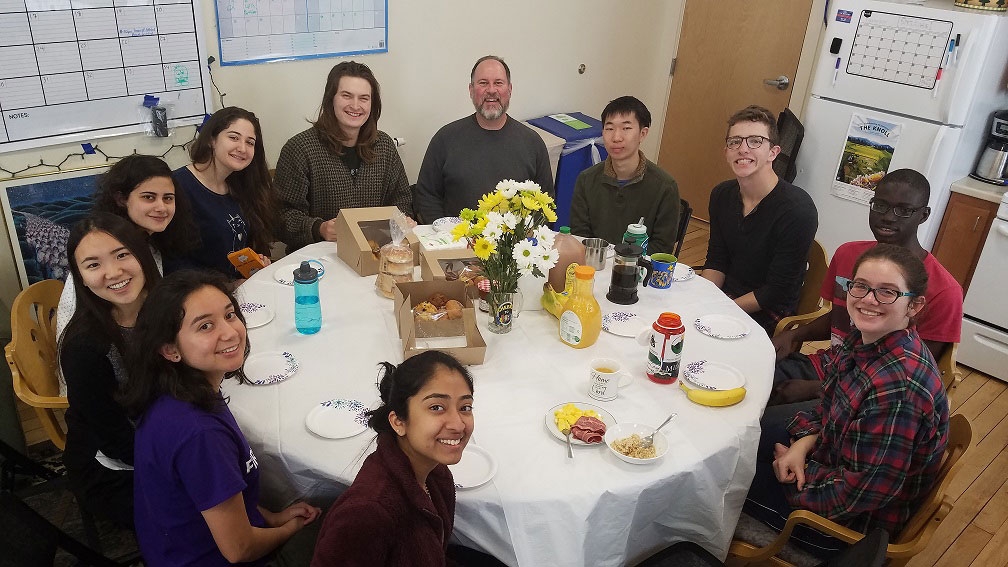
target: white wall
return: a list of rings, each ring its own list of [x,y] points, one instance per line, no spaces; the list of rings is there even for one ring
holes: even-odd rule
[[[400,151],[409,179],[414,182],[429,139],[442,124],[473,112],[467,89],[472,62],[490,52],[504,58],[511,68],[514,88],[509,114],[521,120],[558,112],[579,111],[598,117],[607,101],[628,93],[642,99],[652,112],[654,124],[642,150],[651,158],[656,159],[667,98],[669,66],[678,40],[683,0],[637,0],[629,3],[606,0],[514,0],[498,3],[440,0],[389,0],[389,53],[350,57],[370,65],[382,87],[383,111],[378,128],[407,141]],[[225,95],[225,104],[244,107],[256,113],[262,122],[268,162],[273,165],[285,140],[308,126],[306,119],[316,118],[326,77],[332,66],[345,58],[322,59],[227,67],[212,64],[214,79]],[[69,153],[81,152],[79,144],[66,145],[0,154],[0,165],[11,171],[40,161],[58,163]],[[123,155],[136,150],[160,155],[169,144],[136,135],[99,140],[101,149],[112,155]],[[0,298],[8,307],[19,289],[11,250],[5,236],[0,238]],[[213,3],[205,0],[201,0],[207,51],[219,59]],[[175,149],[166,158],[174,168],[187,162],[185,153]],[[192,137],[192,127],[180,128],[171,141],[179,144]],[[75,164],[103,163],[102,159],[74,160]],[[584,74],[577,73],[582,62],[588,68]],[[214,93],[214,106],[221,105]]]

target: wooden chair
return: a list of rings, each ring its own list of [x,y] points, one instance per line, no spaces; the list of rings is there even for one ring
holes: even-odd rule
[[[811,322],[823,315],[830,312],[832,306],[831,302],[823,300],[820,296],[820,288],[828,269],[828,264],[825,249],[819,242],[814,240],[810,247],[807,260],[808,266],[802,286],[795,315],[782,318],[778,323],[774,332],[774,337],[786,330],[790,330]]]
[[[951,404],[952,395],[962,380],[962,374],[957,370],[956,363],[956,357],[959,343],[955,343],[946,347],[945,351],[937,363],[946,392]]]
[[[28,287],[16,297],[11,310],[11,341],[5,348],[5,355],[12,374],[14,393],[24,402],[33,408],[52,442],[60,451],[65,448],[66,435],[57,419],[55,409],[68,408],[67,397],[59,395],[57,347],[55,329],[55,315],[64,283],[58,280],[44,280]]]
[[[898,536],[888,545],[886,555],[890,566],[902,566],[927,546],[934,532],[951,511],[953,504],[951,497],[945,495],[945,490],[961,466],[961,458],[968,449],[972,441],[972,429],[969,420],[961,413],[950,418],[948,441],[944,457],[935,485],[927,495],[919,509],[911,516]],[[848,543],[854,543],[863,538],[864,534],[854,531],[806,510],[797,510],[791,513],[782,532],[772,543],[760,549],[746,542],[734,540],[730,546],[726,566],[761,565],[789,566],[792,565],[775,556],[786,544],[795,526],[803,524]]]

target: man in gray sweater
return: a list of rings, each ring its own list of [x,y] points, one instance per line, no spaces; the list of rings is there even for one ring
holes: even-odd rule
[[[624,96],[611,101],[602,112],[603,140],[608,156],[604,161],[583,171],[576,180],[570,211],[570,226],[572,234],[588,237],[602,238],[612,243],[619,243],[628,224],[635,223],[643,217],[648,230],[647,253],[663,252],[670,253],[674,250],[680,213],[680,199],[676,182],[669,174],[647,159],[639,149],[649,130],[652,116],[642,101],[632,96]]]
[[[523,124],[507,115],[512,88],[509,68],[500,57],[489,55],[479,59],[472,69],[469,90],[476,113],[445,125],[432,138],[421,166],[414,195],[414,209],[421,223],[430,223],[441,217],[458,215],[462,208],[477,208],[479,197],[493,191],[500,180],[535,181],[547,194],[554,195],[554,183],[547,149],[540,136]]]

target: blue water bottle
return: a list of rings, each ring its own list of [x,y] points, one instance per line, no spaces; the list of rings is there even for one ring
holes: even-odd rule
[[[299,268],[294,270],[295,317],[295,325],[299,333],[308,335],[317,333],[321,329],[322,318],[319,298],[318,271],[311,266],[308,261],[302,261]]]

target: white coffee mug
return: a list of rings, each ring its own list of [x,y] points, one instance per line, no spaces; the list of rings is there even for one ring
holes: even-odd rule
[[[632,380],[631,374],[621,370],[622,365],[616,359],[598,358],[591,361],[590,372],[589,396],[600,401],[610,401],[616,399],[620,387],[628,386]]]

